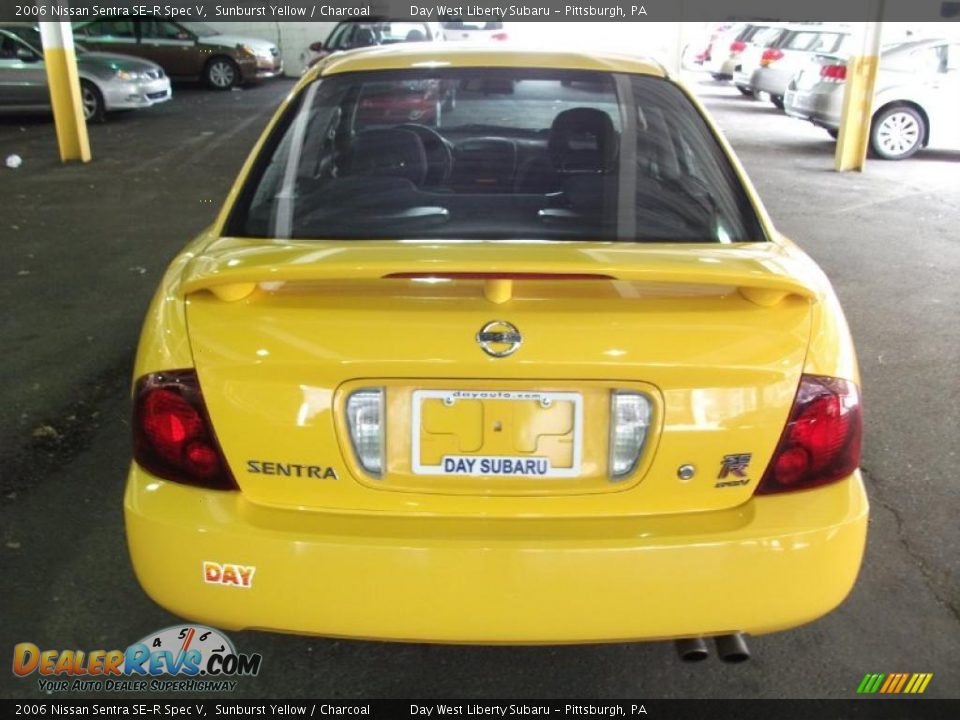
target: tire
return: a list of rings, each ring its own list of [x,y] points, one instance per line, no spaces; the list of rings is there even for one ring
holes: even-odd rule
[[[749,97],[754,97],[754,92],[752,88],[748,86],[740,85],[736,85],[739,92],[743,95]]]
[[[838,129],[826,128],[826,132],[835,140],[837,140],[839,136],[839,131]]]
[[[719,73],[711,73],[712,79],[718,82],[722,82],[730,80],[731,78],[730,76],[725,74]]]
[[[81,100],[85,119],[87,123],[101,123],[105,122],[106,116],[104,100],[102,94],[96,86],[92,82],[85,80],[80,80],[81,92]]]
[[[873,119],[870,135],[870,148],[877,157],[888,160],[901,160],[911,157],[922,147],[926,131],[925,121],[918,111],[908,106],[894,106],[881,111]]]
[[[208,87],[215,90],[223,91],[230,90],[235,86],[239,84],[240,78],[240,71],[238,66],[230,58],[219,56],[211,59],[204,68],[204,79]]]
[[[780,110],[784,110],[784,100],[783,96],[777,95],[771,95],[770,98],[771,103]]]

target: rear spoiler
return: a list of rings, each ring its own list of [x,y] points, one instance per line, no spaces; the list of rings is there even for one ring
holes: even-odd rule
[[[180,286],[183,296],[207,290],[223,301],[239,301],[249,296],[261,284],[370,280],[389,282],[417,279],[483,280],[485,295],[493,303],[509,301],[513,282],[534,280],[571,282],[618,281],[731,287],[756,305],[774,306],[790,295],[815,301],[817,284],[809,265],[777,244],[768,242],[706,248],[702,245],[643,246],[607,243],[509,242],[430,242],[402,243],[397,241],[291,242],[248,245],[238,241],[220,241],[187,264]],[[499,245],[495,260],[491,261],[492,243]]]

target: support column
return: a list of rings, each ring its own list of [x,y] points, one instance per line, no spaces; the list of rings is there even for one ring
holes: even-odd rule
[[[86,162],[92,159],[83,108],[71,24],[67,22],[39,22],[49,88],[61,160],[65,162],[75,160]]]
[[[836,171],[864,170],[871,128],[875,82],[878,68],[883,22],[879,21],[883,13],[884,0],[877,0],[869,14],[879,20],[872,22],[865,22],[859,37],[856,52],[848,61],[842,114],[835,157],[835,167]]]

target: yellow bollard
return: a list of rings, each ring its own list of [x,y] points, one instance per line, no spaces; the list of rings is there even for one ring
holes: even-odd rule
[[[71,26],[69,22],[40,22],[40,26],[44,57],[61,161],[79,160],[86,163],[91,160],[91,153],[83,109]]]

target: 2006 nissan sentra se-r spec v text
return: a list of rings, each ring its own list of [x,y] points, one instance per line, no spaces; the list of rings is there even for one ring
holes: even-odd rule
[[[128,542],[137,577],[152,599],[179,616],[229,629],[253,628],[306,634],[435,642],[538,643],[688,638],[777,631],[814,620],[840,604],[855,582],[864,549],[868,508],[859,466],[862,423],[858,371],[847,324],[829,282],[813,261],[774,228],[731,150],[695,99],[656,64],[625,56],[418,46],[363,50],[331,56],[309,72],[287,98],[247,161],[218,218],[173,260],[148,312],[134,371],[134,455],[124,499]],[[421,123],[363,111],[451,85],[458,89],[458,106]]]

